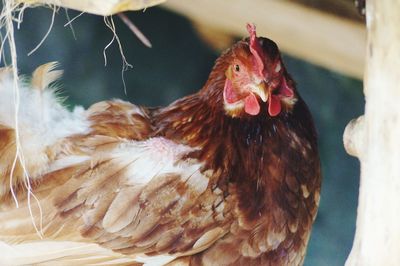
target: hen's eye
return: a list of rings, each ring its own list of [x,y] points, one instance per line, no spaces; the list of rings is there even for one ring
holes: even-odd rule
[[[239,72],[240,71],[240,67],[237,63],[235,66],[234,64],[234,68],[236,72]]]

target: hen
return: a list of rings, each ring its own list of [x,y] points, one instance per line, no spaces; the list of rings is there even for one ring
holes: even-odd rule
[[[311,115],[284,66],[276,44],[271,40],[256,36],[254,25],[247,25],[250,37],[240,41],[218,58],[205,85],[199,92],[181,99],[164,108],[144,108],[119,100],[100,102],[85,110],[77,107],[72,113],[63,107],[53,90],[45,88],[61,74],[52,70],[53,63],[39,67],[33,75],[31,83],[21,83],[18,133],[15,128],[12,82],[9,70],[3,68],[0,77],[0,265],[38,264],[43,265],[106,265],[115,264],[142,265],[301,265],[304,260],[307,244],[318,207],[321,177],[316,134]],[[14,161],[16,150],[22,155],[23,163]]]

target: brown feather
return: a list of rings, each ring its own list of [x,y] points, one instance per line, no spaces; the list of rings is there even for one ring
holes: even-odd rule
[[[35,69],[35,70],[32,75],[32,78],[31,83],[32,87],[37,89],[41,91],[45,90],[49,85],[57,80],[62,76],[63,72],[62,70],[56,70],[54,69],[58,67],[58,62],[51,62],[44,64]]]

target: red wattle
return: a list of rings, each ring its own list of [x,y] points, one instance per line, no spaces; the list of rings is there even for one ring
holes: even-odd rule
[[[269,97],[269,101],[268,112],[270,115],[270,116],[274,116],[278,115],[281,111],[281,104],[280,99],[279,97],[275,95],[271,95],[271,97]]]
[[[260,106],[256,97],[253,93],[250,93],[245,99],[245,112],[251,115],[257,115],[260,111]]]

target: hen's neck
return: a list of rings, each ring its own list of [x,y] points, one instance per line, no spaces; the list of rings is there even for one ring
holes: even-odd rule
[[[223,130],[226,126],[227,118],[224,113],[222,99],[222,93],[225,79],[224,75],[219,74],[222,72],[214,69],[211,73],[209,78],[203,89],[197,93],[185,97],[178,100],[166,107],[158,110],[154,117],[154,124],[157,129],[158,135],[162,135],[179,143],[189,145],[193,147],[202,148],[209,145],[209,142],[218,142],[218,137],[223,137]],[[217,62],[217,69],[220,68],[219,64]]]
[[[249,167],[246,171],[248,176],[258,176],[261,169],[262,160],[266,160],[274,154],[278,156],[295,140],[299,139],[299,145],[309,145],[311,150],[316,150],[316,135],[310,114],[301,97],[291,113],[282,113],[278,116],[273,118],[267,115],[266,106],[262,106],[260,113],[264,115],[242,118],[232,118],[225,115],[222,102],[209,100],[217,98],[222,99],[222,97],[217,97],[210,92],[206,95],[204,90],[196,94],[188,96],[177,101],[165,108],[159,110],[154,117],[154,123],[158,136],[163,136],[176,142],[198,148],[198,152],[194,157],[206,162],[206,166],[215,170],[231,168],[235,165],[242,165],[245,161]]]
[[[223,111],[217,108],[215,103],[205,101],[200,93],[197,93],[180,99],[169,106],[158,110],[154,117],[154,124],[157,129],[157,134],[180,143],[195,147],[204,148],[202,147],[208,144],[206,143],[215,137],[221,135],[226,119]]]
[[[169,106],[159,110],[155,116],[154,125],[157,127],[157,136],[163,136],[176,142],[191,146],[197,148],[198,152],[192,156],[204,162],[207,169],[218,169],[225,170],[232,169],[232,164],[236,164],[240,160],[246,160],[255,156],[262,157],[266,128],[266,118],[262,117],[240,118],[231,118],[225,114],[222,102],[209,100],[217,98],[218,95],[209,95],[213,92],[202,92],[180,99]],[[271,131],[275,128],[271,126]]]

